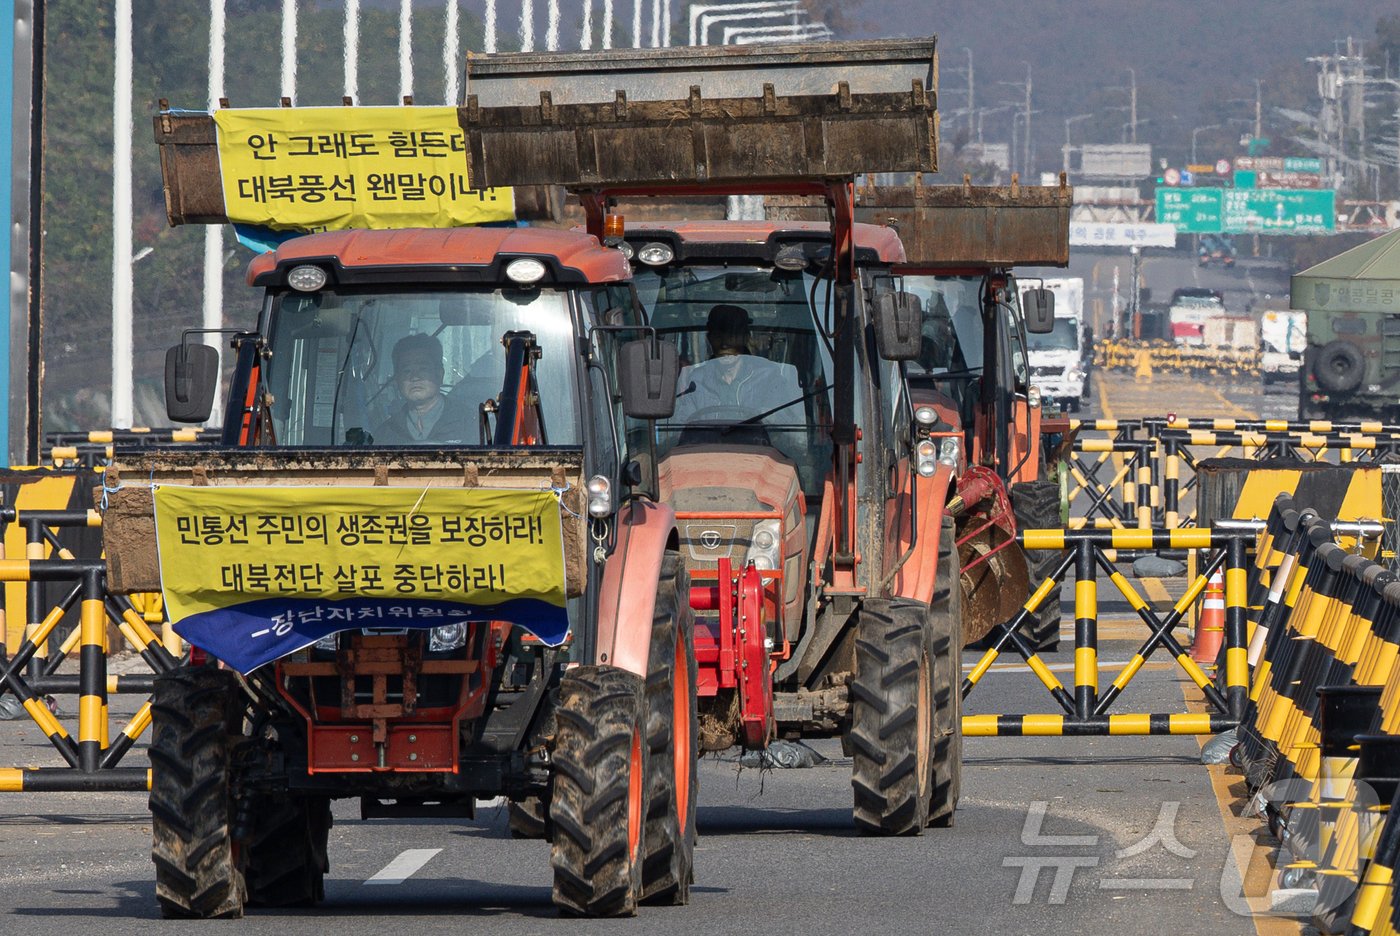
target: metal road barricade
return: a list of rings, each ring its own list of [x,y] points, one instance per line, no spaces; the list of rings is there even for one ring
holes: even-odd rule
[[[1108,339],[1098,342],[1095,347],[1095,362],[1098,366],[1134,372],[1147,367],[1152,372],[1164,372],[1197,376],[1258,376],[1260,372],[1259,349],[1228,346],[1189,346],[1163,340]]]
[[[6,559],[0,551],[0,582],[26,582],[28,619],[23,642],[7,660],[0,644],[0,692],[12,693],[66,762],[67,768],[0,769],[0,792],[122,790],[147,790],[150,772],[145,768],[122,768],[118,763],[150,724],[150,704],[147,700],[113,738],[110,730],[107,699],[111,693],[149,694],[153,686],[153,675],[108,676],[109,621],[139,653],[154,675],[172,669],[180,662],[164,646],[146,617],[161,617],[156,611],[139,612],[129,597],[109,594],[105,585],[105,560],[75,558],[56,536],[54,529],[101,525],[96,511],[21,510],[0,506],[0,540],[9,524],[23,525],[27,532],[26,559]],[[44,697],[67,694],[78,696],[76,741],[47,704]],[[42,584],[50,581],[69,585],[62,598],[43,614]],[[61,642],[54,640],[58,626],[73,607],[79,608],[79,625]],[[57,673],[58,667],[76,651],[80,671],[75,675]],[[50,547],[58,558],[43,558]],[[48,644],[49,653],[43,658],[39,651]]]
[[[1064,711],[1055,714],[987,715],[963,716],[963,733],[970,736],[1206,734],[1221,732],[1238,724],[1248,701],[1246,613],[1248,555],[1262,523],[1227,531],[1210,529],[1084,530],[1022,530],[1017,536],[1023,548],[1056,550],[1065,552],[1053,575],[1042,582],[1015,617],[999,626],[989,637],[990,647],[963,681],[962,692],[966,698],[1008,645],[1020,655]],[[1204,568],[1165,617],[1159,617],[1111,561],[1107,550],[1160,550],[1165,549],[1212,550]],[[1201,691],[1211,711],[1203,713],[1111,714],[1109,709],[1151,655],[1165,647]],[[1075,607],[1075,662],[1073,694],[1060,682],[1019,631],[1057,583],[1074,570]],[[1148,628],[1149,634],[1122,672],[1100,693],[1097,650],[1098,578],[1100,571],[1112,582]],[[1173,634],[1216,571],[1224,569],[1226,607],[1223,646],[1225,678],[1223,689],[1217,687]]]
[[[1187,495],[1198,489],[1198,467],[1204,458],[1243,457],[1269,466],[1272,460],[1345,464],[1377,461],[1383,456],[1400,454],[1400,427],[1374,422],[1337,423],[1321,421],[1186,419],[1171,416],[1124,420],[1070,420],[1071,443],[1065,455],[1068,483],[1066,489],[1071,529],[1184,528],[1198,524],[1196,510],[1183,508]]]
[[[47,433],[44,438],[39,459],[42,464],[60,468],[78,466],[91,470],[100,470],[111,460],[114,448],[128,448],[167,444],[212,444],[218,441],[219,430],[189,427],[169,429],[135,428],[129,429]]]

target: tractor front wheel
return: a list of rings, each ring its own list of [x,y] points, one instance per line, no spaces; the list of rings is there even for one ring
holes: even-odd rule
[[[853,760],[854,820],[862,832],[879,835],[919,835],[926,824],[932,795],[934,766],[933,677],[927,628],[928,609],[920,603],[871,599],[861,604],[856,623],[856,668],[851,684],[852,723],[848,738]]]
[[[963,637],[959,555],[955,544],[956,534],[951,519],[946,519],[940,537],[938,573],[934,599],[929,609],[928,651],[932,666],[933,782],[927,822],[932,827],[951,827],[960,791],[962,752],[962,655]]]
[[[249,904],[268,907],[310,906],[324,899],[324,878],[328,870],[328,836],[333,821],[328,797],[297,797],[264,795],[256,798],[251,812],[253,831],[247,844],[246,878]]]
[[[647,782],[650,748],[644,739],[646,721],[643,678],[617,667],[589,665],[569,670],[561,681],[553,761],[554,771],[550,813],[552,828],[553,901],[563,912],[588,916],[633,916],[642,893],[642,844],[647,813]]]
[[[149,749],[152,771],[149,805],[152,817],[152,857],[156,867],[156,894],[163,917],[171,918],[241,918],[247,889],[230,834],[234,812],[230,780],[231,727],[238,718],[240,691],[235,673],[207,666],[184,666],[156,676],[152,698],[152,735]]]
[[[696,694],[697,664],[694,652],[693,619],[688,603],[689,577],[678,552],[668,550],[664,556],[655,604],[646,687],[647,722],[646,727],[650,758],[647,776],[648,809],[643,846],[643,898],[647,903],[681,905],[688,904],[696,836],[697,781],[699,730]]]

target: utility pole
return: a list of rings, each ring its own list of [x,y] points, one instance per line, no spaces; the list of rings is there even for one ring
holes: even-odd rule
[[[975,110],[973,54],[970,47],[962,47],[967,55],[968,62],[967,69],[967,82],[968,136],[970,140],[974,134]],[[981,142],[979,134],[978,141]]]
[[[1131,134],[1130,141],[1135,144],[1137,143],[1136,131],[1137,123],[1137,97],[1135,69],[1130,67],[1127,69],[1130,73],[1130,114]]]
[[[1255,79],[1256,89],[1255,123],[1253,136],[1256,142],[1262,138],[1262,93],[1261,88],[1262,84],[1261,79]]]
[[[1023,142],[1024,152],[1022,163],[1022,171],[1023,175],[1029,176],[1031,169],[1031,127],[1032,105],[1032,88],[1031,67],[1030,63],[1026,62],[1027,75],[1025,89],[1025,117],[1024,138]]]

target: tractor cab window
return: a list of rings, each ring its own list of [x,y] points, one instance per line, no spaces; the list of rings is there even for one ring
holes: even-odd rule
[[[918,358],[906,364],[906,375],[913,381],[930,384],[950,398],[961,414],[965,425],[970,425],[977,402],[985,352],[985,325],[981,305],[984,280],[979,276],[904,275],[904,289],[920,299],[922,306],[921,349]]]
[[[572,315],[567,293],[546,289],[453,288],[440,290],[359,289],[305,294],[290,291],[273,296],[271,354],[266,371],[276,437],[280,445],[478,446],[488,444],[491,435],[482,424],[483,402],[500,397],[506,376],[507,333],[529,332],[540,352],[533,365],[545,445],[581,445]]]
[[[663,339],[675,342],[682,358],[675,414],[658,426],[660,451],[691,444],[747,444],[773,447],[795,463],[804,492],[813,500],[820,496],[822,483],[830,466],[831,358],[820,322],[826,314],[826,284],[801,271],[734,265],[637,270],[637,291],[649,308],[649,320]]]

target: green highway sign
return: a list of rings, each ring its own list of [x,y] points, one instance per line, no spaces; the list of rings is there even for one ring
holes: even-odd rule
[[[1181,233],[1217,233],[1221,231],[1221,199],[1222,189],[1211,189],[1162,187],[1156,189],[1156,222],[1164,224],[1173,224]]]
[[[1156,190],[1156,222],[1174,225],[1180,233],[1232,233],[1288,234],[1335,230],[1335,191],[1325,189],[1186,189],[1161,187]]]
[[[1224,233],[1298,233],[1336,230],[1335,191],[1326,189],[1223,189],[1222,222]]]

